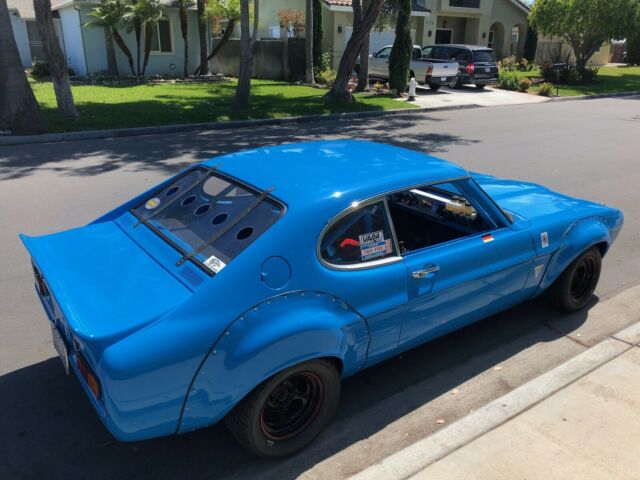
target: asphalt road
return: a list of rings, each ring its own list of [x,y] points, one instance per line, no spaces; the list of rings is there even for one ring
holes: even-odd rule
[[[623,326],[615,315],[597,319],[587,311],[571,316],[560,316],[540,301],[526,304],[424,346],[345,380],[340,412],[336,422],[305,452],[282,462],[260,462],[238,448],[221,425],[185,435],[129,444],[115,442],[96,417],[75,378],[65,376],[51,345],[49,328],[33,289],[28,257],[17,240],[17,233],[42,234],[84,224],[121,201],[194,162],[223,153],[260,145],[326,138],[364,138],[432,153],[477,171],[538,182],[565,193],[613,205],[625,211],[626,226],[605,262],[597,297],[604,299],[640,281],[640,161],[640,100],[636,99],[611,99],[484,108],[400,117],[181,134],[8,147],[0,147],[0,428],[0,478],[261,478],[343,478],[441,427],[436,418],[451,422],[587,348]]]

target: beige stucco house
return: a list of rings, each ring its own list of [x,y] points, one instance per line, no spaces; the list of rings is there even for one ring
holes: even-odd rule
[[[424,45],[436,43],[461,43],[490,46],[496,50],[498,57],[522,54],[526,37],[528,8],[525,4],[518,0],[413,0],[412,31],[415,44]],[[352,30],[352,11],[351,0],[323,0],[323,27],[324,31],[323,44],[324,50],[332,52],[334,65],[338,64]],[[305,0],[270,0],[260,4],[260,38],[277,38],[281,35],[277,14],[282,9],[293,9],[305,11]],[[394,39],[393,25],[389,25],[388,30],[371,34],[370,48],[371,52],[392,43]]]

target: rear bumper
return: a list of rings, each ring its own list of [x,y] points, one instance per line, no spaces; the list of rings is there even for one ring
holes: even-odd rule
[[[458,78],[456,74],[455,76],[445,76],[441,77],[427,76],[426,79],[426,84],[447,85],[445,84],[457,82]]]
[[[474,76],[466,75],[460,75],[460,83],[463,84],[487,85],[491,84],[495,84],[498,80],[498,76],[484,77],[479,78]]]
[[[110,394],[110,390],[115,384],[126,393],[132,385],[126,385],[127,380],[118,379],[114,381],[105,362],[86,361],[90,358],[95,358],[87,351],[81,340],[74,339],[74,333],[66,320],[48,283],[34,262],[34,272],[38,272],[40,281],[45,287],[45,293],[41,293],[37,284],[35,290],[51,325],[59,331],[66,347],[69,370],[73,371],[99,418],[110,433],[119,441],[137,441],[176,433],[178,419],[178,415],[169,415],[169,420],[163,423],[150,421],[148,412],[137,410],[128,405],[119,404],[113,401]],[[80,372],[76,358],[76,353],[81,353],[95,377],[99,380],[101,392],[100,398],[96,398]],[[143,423],[148,428],[139,428]]]

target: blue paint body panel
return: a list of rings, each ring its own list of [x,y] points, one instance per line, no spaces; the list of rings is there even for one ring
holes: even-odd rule
[[[390,146],[358,141],[334,141],[285,145],[235,153],[210,160],[194,168],[210,167],[221,162],[220,172],[260,191],[274,186],[272,197],[284,206],[284,214],[214,276],[195,260],[178,265],[185,244],[171,244],[146,225],[138,225],[132,210],[171,183],[173,178],[125,203],[86,226],[42,237],[21,237],[46,288],[37,290],[48,317],[66,340],[72,369],[78,374],[74,355],[81,352],[101,384],[102,396],[96,400],[81,376],[77,375],[102,421],[118,440],[137,440],[188,431],[215,423],[264,380],[290,366],[318,357],[334,357],[345,377],[407,349],[505,309],[543,292],[583,250],[598,244],[605,253],[622,227],[622,212],[608,207],[561,195],[535,184],[469,173],[455,165],[427,155]],[[324,229],[336,217],[364,202],[424,184],[467,178],[465,194],[491,223],[490,241],[484,242],[484,232],[404,254],[382,264],[360,269],[335,269],[319,259],[317,245]],[[417,280],[410,273],[437,264],[441,269]]]

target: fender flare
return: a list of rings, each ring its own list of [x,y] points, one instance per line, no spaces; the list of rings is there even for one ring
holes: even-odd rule
[[[603,257],[611,243],[611,235],[607,223],[606,218],[599,216],[592,216],[574,222],[564,233],[559,247],[551,258],[547,269],[539,287],[541,291],[549,287],[576,258],[583,252],[595,245],[604,245],[604,249],[601,250]]]
[[[262,382],[277,373],[296,364],[316,358],[328,357],[337,359],[340,363],[342,378],[357,372],[365,364],[370,340],[369,330],[365,318],[344,301],[332,295],[317,291],[294,291],[280,294],[263,301],[245,312],[232,322],[217,340],[205,357],[196,372],[186,394],[176,433],[181,433],[210,425],[220,420],[243,398]]]

